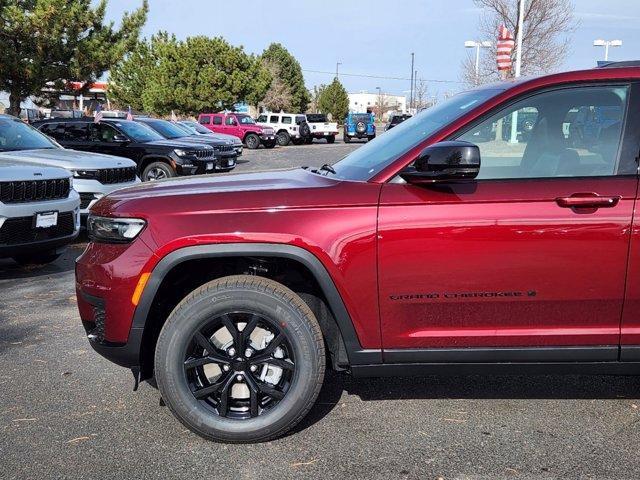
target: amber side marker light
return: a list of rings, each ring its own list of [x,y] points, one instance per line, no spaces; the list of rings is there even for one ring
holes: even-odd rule
[[[139,302],[145,287],[150,276],[150,272],[142,274],[139,279],[136,287],[132,296],[131,301],[134,306],[137,306]]]

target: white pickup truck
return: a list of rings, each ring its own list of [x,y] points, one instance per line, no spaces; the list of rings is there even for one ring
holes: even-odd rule
[[[322,138],[326,139],[327,143],[334,143],[336,136],[338,133],[338,126],[336,122],[329,122],[326,114],[318,113],[314,114],[306,114],[306,122],[308,129],[301,125],[300,128],[300,133],[303,138],[305,143],[312,143],[314,138],[318,139]]]

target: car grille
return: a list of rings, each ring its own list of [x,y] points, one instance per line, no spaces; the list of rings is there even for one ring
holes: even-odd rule
[[[70,184],[69,179],[63,179],[41,180],[0,182],[0,202],[5,203],[18,203],[42,201],[68,198],[70,190]]]
[[[232,145],[216,145],[215,147],[214,145],[214,150],[221,153],[224,152],[230,152],[235,151],[235,147]]]
[[[100,183],[105,184],[112,184],[132,182],[136,179],[136,167],[126,167],[122,168],[102,169],[98,170],[98,174],[97,178]]]
[[[95,198],[95,197],[93,193],[79,193],[80,199],[80,208],[84,210],[84,209],[88,208],[90,204]]]
[[[214,150],[212,149],[210,150],[196,150],[192,152],[198,158],[210,158],[214,156]]]
[[[75,224],[72,212],[65,212],[58,215],[58,225],[47,228],[35,228],[33,216],[25,217],[7,218],[0,229],[0,245],[17,245],[54,239],[72,235],[74,231]]]

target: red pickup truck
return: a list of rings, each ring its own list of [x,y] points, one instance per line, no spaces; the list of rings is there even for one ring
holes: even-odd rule
[[[164,181],[116,191],[94,205],[87,226],[91,241],[75,267],[80,315],[92,347],[110,360],[132,369],[136,381],[155,378],[164,402],[186,427],[208,439],[233,442],[263,441],[283,434],[304,417],[316,400],[327,367],[360,376],[487,372],[640,373],[640,229],[634,212],[638,200],[640,136],[640,67],[625,64],[480,87],[457,95],[418,114],[331,165],[307,169]],[[533,127],[525,129],[518,116],[526,117]],[[589,122],[576,112],[592,111]]]
[[[257,149],[261,144],[268,148],[274,148],[277,141],[275,132],[272,128],[259,126],[252,117],[246,114],[238,113],[201,113],[198,118],[198,122],[213,132],[226,134],[235,136],[241,139],[247,148],[252,149]]]

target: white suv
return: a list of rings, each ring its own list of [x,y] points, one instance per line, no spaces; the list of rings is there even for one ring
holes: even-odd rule
[[[286,146],[293,141],[295,143],[299,143],[301,139],[299,128],[300,123],[307,120],[304,115],[279,112],[281,113],[263,113],[257,118],[256,123],[262,127],[270,127],[275,130],[278,145],[282,146]]]
[[[80,228],[79,195],[73,189],[73,180],[70,173],[64,169],[42,165],[0,159],[0,258],[12,257],[16,262],[24,264],[44,264],[55,260],[62,252],[62,248],[77,236]]]
[[[67,169],[73,173],[75,190],[79,193],[81,201],[80,210],[83,217],[88,215],[90,207],[99,199],[115,190],[139,183],[136,164],[132,160],[120,157],[65,149],[54,140],[16,118],[9,115],[0,115],[0,159],[5,159],[17,162],[33,162]]]

